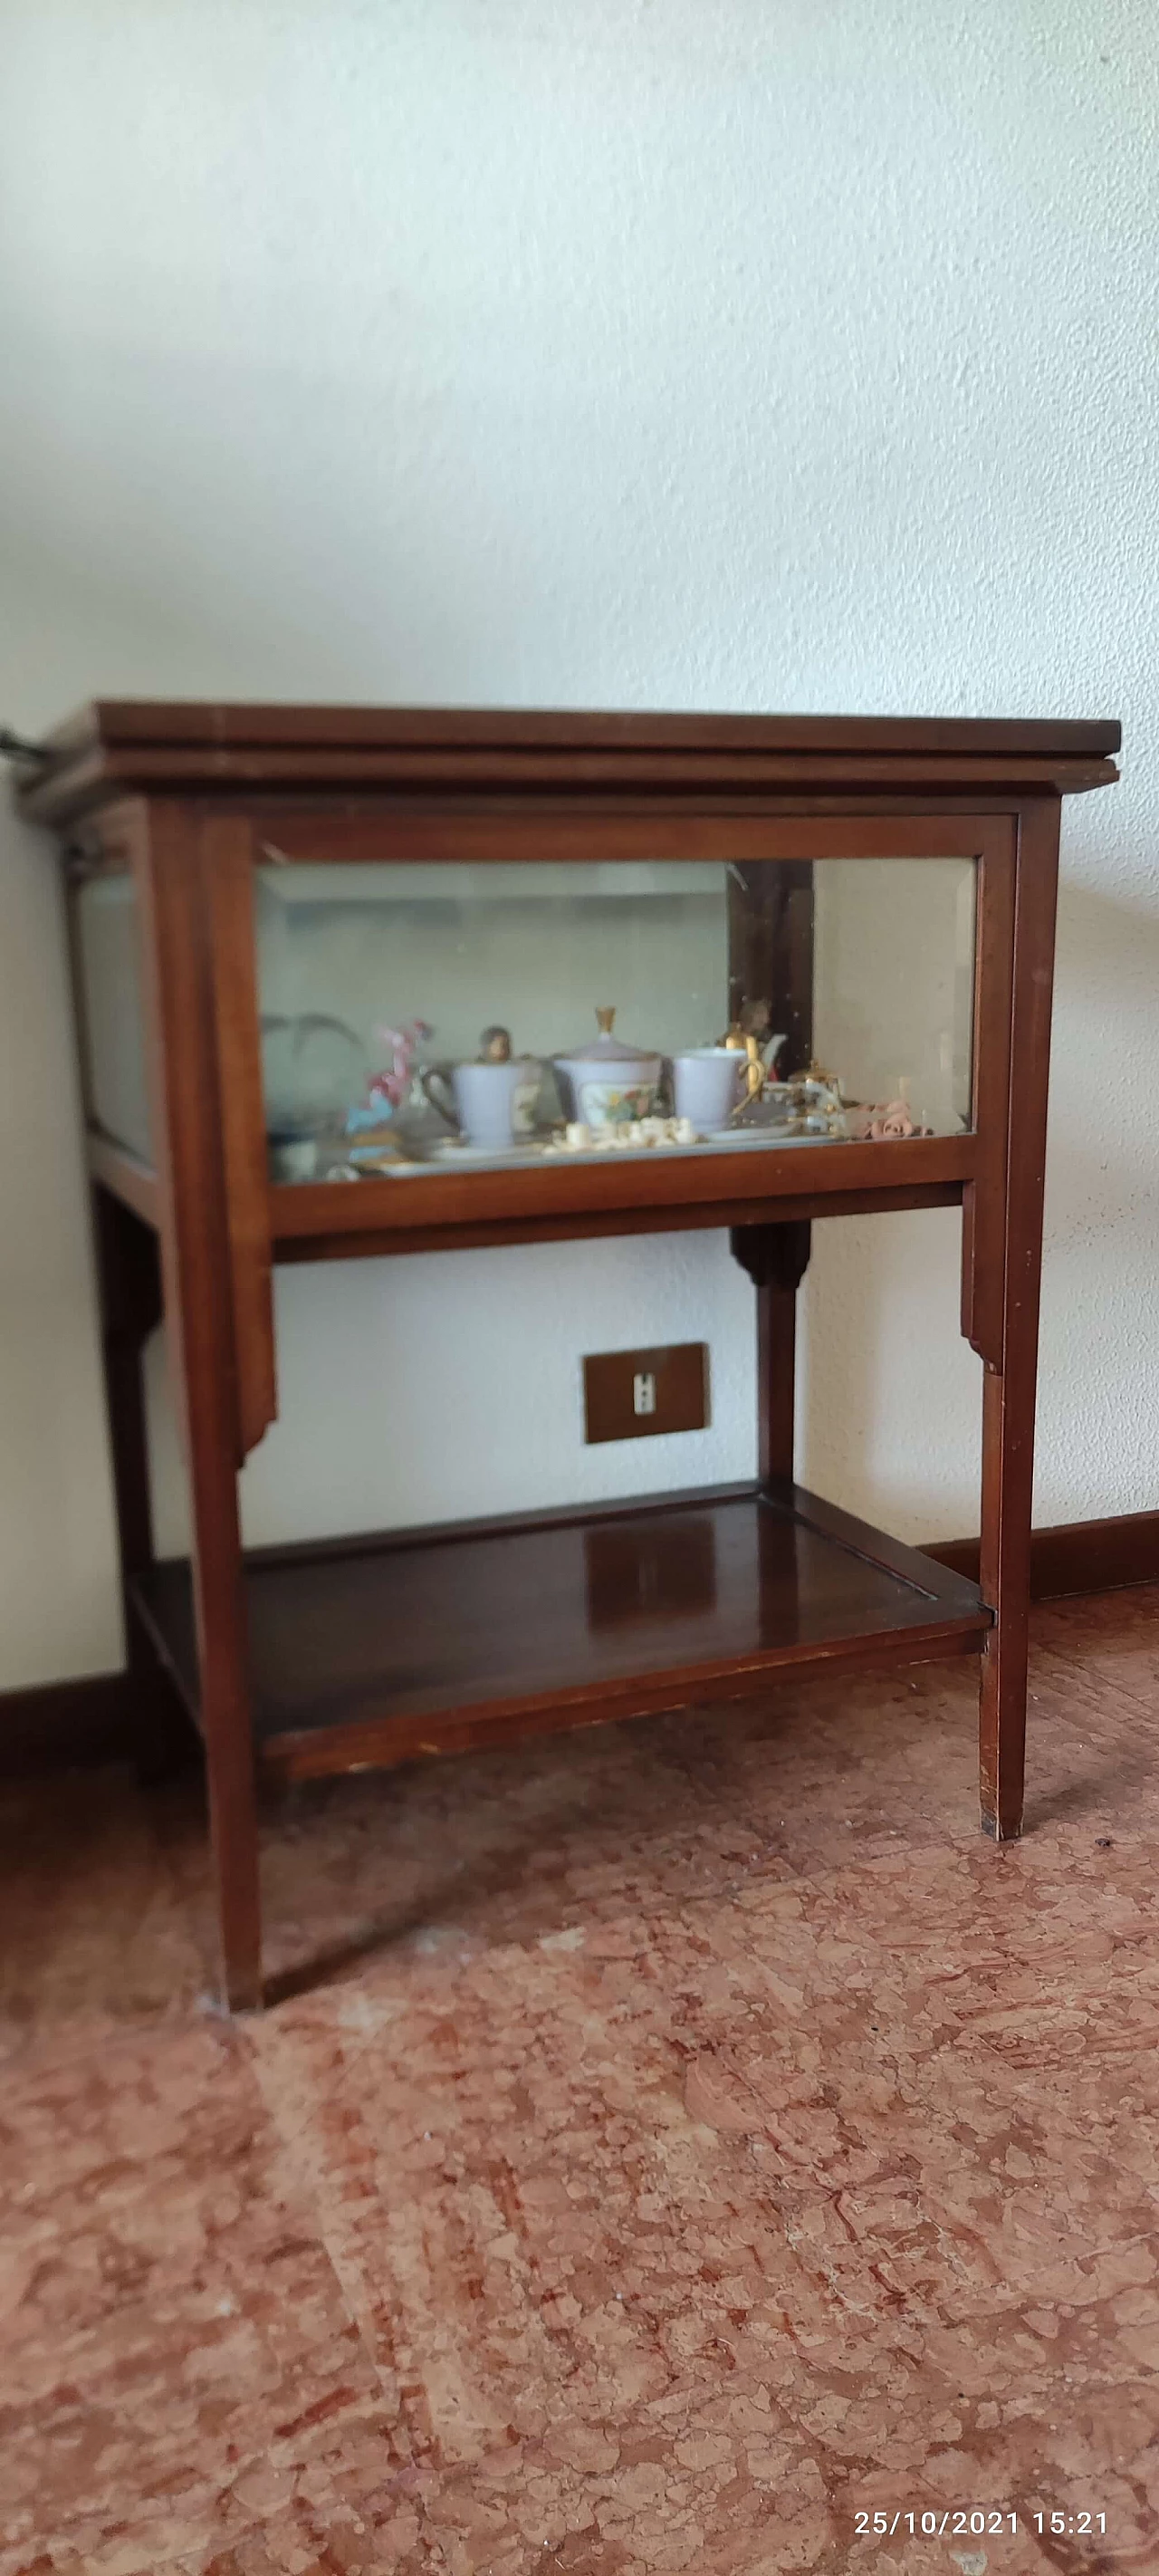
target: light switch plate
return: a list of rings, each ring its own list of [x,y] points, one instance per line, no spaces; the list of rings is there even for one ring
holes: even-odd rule
[[[709,1357],[707,1344],[689,1344],[594,1355],[584,1357],[585,1440],[587,1444],[704,1428],[709,1420]]]

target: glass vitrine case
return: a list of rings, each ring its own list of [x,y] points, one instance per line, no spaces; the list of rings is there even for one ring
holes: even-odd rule
[[[545,716],[101,704],[53,739],[23,802],[58,830],[68,857],[72,951],[101,1277],[133,1688],[142,1710],[175,1685],[205,1738],[226,1995],[253,2004],[262,1990],[255,1798],[260,1782],[393,1762],[527,1730],[705,1700],[824,1659],[980,1653],[982,1822],[1001,1838],[1021,1828],[1030,1481],[1054,896],[1060,797],[1114,779],[1115,725]],[[701,1226],[723,1227],[755,1288],[761,1474],[750,1487],[243,1557],[236,1472],[278,1409],[271,1275],[274,1263]],[[977,1582],[856,1522],[794,1482],[794,1313],[813,1219],[937,1204],[963,1207],[963,1328],[986,1363],[982,1535]],[[192,1561],[156,1561],[150,1543],[139,1351],[163,1307],[169,1315],[194,1502]]]
[[[891,1134],[959,1134],[970,1126],[975,870],[971,856],[818,861],[807,887],[779,859],[396,862],[287,864],[269,845],[253,885],[266,1132],[274,1178],[420,1177],[450,1170],[534,1169],[557,1156],[756,1153],[865,1135],[888,1119]]]

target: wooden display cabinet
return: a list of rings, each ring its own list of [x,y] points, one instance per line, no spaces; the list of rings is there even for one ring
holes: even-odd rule
[[[1114,780],[1115,724],[606,716],[102,703],[53,736],[20,801],[59,834],[67,859],[129,1649],[143,1688],[165,1667],[204,1737],[225,1995],[235,2008],[262,1998],[258,1783],[333,1773],[721,1696],[829,1658],[893,1663],[979,1652],[982,1825],[1008,1839],[1022,1824],[1030,1509],[1059,800]],[[760,1470],[756,1482],[605,1506],[242,1553],[236,1476],[277,1412],[272,1264],[704,1227],[724,1228],[756,1291]],[[962,1328],[985,1366],[979,1587],[799,1489],[793,1461],[794,1308],[815,1218],[953,1205],[963,1208]],[[439,1151],[429,1133],[380,1174],[335,1184],[342,1102],[359,1093],[375,1020],[434,1019],[441,1054],[471,1055],[482,1023],[503,1018],[542,1067],[615,998],[625,1036],[665,1057],[709,1044],[758,1004],[786,1036],[782,1067],[834,1051],[846,1095],[878,1101],[908,1074],[919,1134],[872,1140],[862,1111],[814,1140],[735,1123],[693,1143],[624,1149],[592,1130],[589,1150]],[[144,1341],[165,1313],[191,1486],[192,1562],[157,1562],[152,1545],[140,1362]],[[275,1088],[304,1085],[291,1152]],[[539,1133],[558,1108],[544,1071]]]

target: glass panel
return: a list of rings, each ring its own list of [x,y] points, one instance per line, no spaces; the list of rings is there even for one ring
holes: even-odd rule
[[[955,1133],[970,1122],[975,863],[969,859],[689,862],[654,861],[276,864],[256,872],[256,922],[267,1124],[273,1173],[283,1180],[389,1171],[399,1176],[617,1153],[767,1151],[870,1134]]]
[[[814,1046],[818,1059],[838,1072],[844,1097],[863,1103],[908,1099],[918,1122],[935,1134],[954,1134],[970,1126],[974,947],[975,864],[971,859],[833,860],[818,863],[814,872]]]
[[[153,1155],[147,1082],[139,916],[135,883],[129,874],[95,876],[83,882],[74,897],[82,1047],[89,1115],[106,1134],[151,1164]]]

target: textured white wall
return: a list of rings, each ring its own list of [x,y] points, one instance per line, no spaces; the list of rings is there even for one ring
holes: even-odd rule
[[[0,708],[33,730],[90,692],[1123,716],[1127,784],[1068,811],[1052,1122],[1038,1513],[1052,1520],[1156,1504],[1154,1101],[1159,1090],[1159,788],[1151,675],[1159,662],[1155,351],[1159,17],[1133,0],[714,0],[488,0],[6,0],[0,120],[0,419],[3,558]],[[748,1470],[752,1440],[747,1288],[716,1237],[289,1275],[281,1284],[285,1417],[245,1478],[250,1531],[483,1507]],[[108,1498],[54,891],[28,837],[3,824],[0,899],[0,1686],[107,1665],[117,1649]],[[956,1336],[957,1227],[939,1214],[822,1229],[809,1293],[805,1465],[819,1487],[912,1533],[968,1529],[976,1506],[978,1368]],[[578,1441],[576,1358],[582,1347],[672,1335],[712,1340],[718,1405],[712,1433],[584,1456]],[[179,1478],[162,1472],[162,1533],[179,1531]]]

